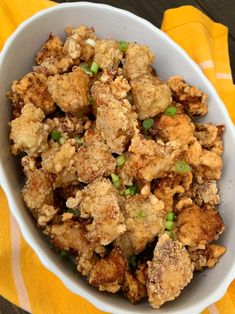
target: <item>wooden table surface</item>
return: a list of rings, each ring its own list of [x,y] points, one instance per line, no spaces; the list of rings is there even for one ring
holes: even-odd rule
[[[198,8],[204,12],[211,18],[215,21],[219,22],[229,27],[229,47],[231,64],[234,81],[235,81],[235,0],[164,0],[116,0],[118,1],[112,0],[90,0],[90,2],[98,3],[100,2],[118,7],[124,9],[128,10],[148,20],[152,23],[160,28],[162,19],[163,13],[166,9],[178,7],[184,5],[193,5]],[[0,314],[26,314],[26,312],[18,308],[1,297],[0,298]],[[57,2],[70,2],[68,1],[58,0]],[[77,2],[75,1],[69,1],[72,2]]]

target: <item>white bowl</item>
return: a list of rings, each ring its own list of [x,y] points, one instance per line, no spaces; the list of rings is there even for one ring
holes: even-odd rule
[[[196,314],[212,303],[220,299],[224,294],[230,283],[235,277],[235,213],[234,209],[235,181],[235,160],[234,156],[235,138],[234,128],[225,107],[212,85],[206,78],[200,69],[188,56],[185,52],[166,35],[150,23],[139,17],[129,12],[105,5],[85,2],[62,4],[40,12],[21,24],[14,33],[7,41],[0,55],[0,115],[1,119],[0,128],[0,182],[7,196],[11,211],[19,223],[23,236],[36,253],[45,267],[52,272],[73,292],[87,299],[100,309],[107,312],[124,314],[133,313],[156,313],[146,302],[135,306],[119,296],[98,292],[81,279],[66,265],[58,257],[50,248],[48,243],[34,223],[22,200],[21,193],[23,182],[16,160],[11,154],[8,140],[9,132],[7,123],[11,118],[11,112],[9,104],[5,96],[6,92],[10,89],[12,81],[21,77],[32,69],[32,64],[35,54],[47,38],[50,32],[65,38],[64,28],[69,25],[76,26],[83,23],[90,26],[94,26],[98,36],[139,42],[149,45],[156,56],[155,68],[162,79],[166,79],[173,75],[181,75],[189,82],[196,85],[209,95],[209,114],[202,120],[226,125],[225,139],[225,146],[223,175],[219,185],[222,202],[219,209],[227,229],[218,241],[227,247],[227,252],[215,268],[196,275],[194,279],[177,300],[163,306],[157,313],[180,314]]]

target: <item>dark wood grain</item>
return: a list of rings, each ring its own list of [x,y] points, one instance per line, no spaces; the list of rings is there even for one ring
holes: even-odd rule
[[[201,10],[205,13],[212,19],[225,25],[229,27],[229,49],[230,53],[231,65],[233,76],[235,79],[235,0],[164,0],[115,0],[90,0],[90,2],[98,3],[102,2],[108,4],[124,9],[128,10],[148,20],[152,23],[158,27],[160,27],[164,11],[170,8],[175,8],[184,5],[193,5]],[[21,310],[1,297],[0,298],[0,314],[25,314],[28,312]],[[57,2],[69,2],[69,1],[58,0]],[[77,1],[70,1],[75,2]]]

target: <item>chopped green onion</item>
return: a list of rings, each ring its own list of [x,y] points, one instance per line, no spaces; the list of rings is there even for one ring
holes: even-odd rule
[[[62,136],[59,140],[59,142],[62,146],[66,141],[67,140],[63,137]]]
[[[185,161],[181,160],[182,161],[177,161],[175,165],[175,171],[177,172],[186,173],[184,172],[188,172],[192,169],[190,167]]]
[[[85,40],[85,43],[90,46],[93,47],[95,47],[96,43],[93,39],[89,38]]]
[[[121,155],[117,157],[116,160],[116,165],[119,167],[123,165],[124,165],[126,160],[125,161],[125,156],[123,155]]]
[[[166,220],[169,221],[174,221],[176,217],[174,213],[172,212],[168,212],[167,215]]]
[[[62,257],[67,256],[68,256],[69,252],[68,254],[68,251],[64,250],[62,250],[61,249],[60,254]]]
[[[128,47],[128,43],[125,41],[119,41],[119,50],[124,53],[125,53]]]
[[[134,255],[131,255],[128,262],[129,262],[129,266],[132,268],[136,268],[137,264],[137,256],[133,254]]]
[[[135,185],[133,185],[129,187],[124,191],[124,195],[127,196],[129,195],[134,196],[137,192],[137,186]]]
[[[164,234],[167,234],[172,240],[174,237],[174,235],[172,231],[170,231],[166,230],[165,232],[164,230]]]
[[[50,134],[51,139],[56,140],[54,141],[59,141],[61,137],[61,134],[58,130],[54,129]]]
[[[147,118],[149,119],[145,119],[142,123],[142,125],[145,130],[149,130],[153,125],[154,121],[152,118]]]
[[[169,116],[174,116],[176,114],[177,110],[177,108],[173,106],[171,106],[167,108],[164,113]]]
[[[99,69],[99,65],[95,62],[93,60],[91,67],[90,66],[90,71],[95,74],[97,74]]]
[[[74,214],[76,216],[80,216],[80,211],[79,210],[75,210],[71,208],[66,208],[66,212],[68,212]]]
[[[168,231],[172,231],[174,228],[174,222],[172,221],[166,221],[165,224],[165,229],[170,230]]]
[[[144,209],[143,209],[139,210],[139,211],[137,215],[137,218],[141,218],[142,219],[146,217],[146,211],[145,213]]]
[[[94,104],[94,98],[92,96],[88,96],[88,104],[90,105]]]
[[[76,143],[79,145],[83,145],[83,143],[84,143],[82,139],[78,137],[74,138],[76,139]]]
[[[113,185],[117,188],[119,188],[121,184],[121,180],[120,179],[116,174],[112,173],[111,176],[112,181]]]
[[[86,74],[91,75],[93,74],[88,65],[89,64],[83,63],[81,63],[80,66],[81,68]]]

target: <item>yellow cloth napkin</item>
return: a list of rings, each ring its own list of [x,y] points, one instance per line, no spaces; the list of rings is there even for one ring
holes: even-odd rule
[[[87,301],[67,290],[58,278],[44,268],[35,254],[22,237],[18,226],[15,220],[10,214],[4,193],[0,188],[0,294],[17,305],[35,314],[62,314],[66,313],[73,314],[94,314],[102,313]],[[200,11],[189,5],[175,9],[166,10],[163,21],[162,28],[168,35],[185,49],[188,53],[201,67],[207,76],[211,80],[227,107],[234,122],[235,122],[235,89],[232,81],[229,61],[227,37],[229,31],[225,26],[213,22]],[[7,38],[22,21],[41,9],[55,5],[54,3],[43,0],[0,0],[0,50]],[[220,301],[206,309],[203,314],[213,313],[228,314],[235,313],[235,280],[230,286],[226,294]]]

